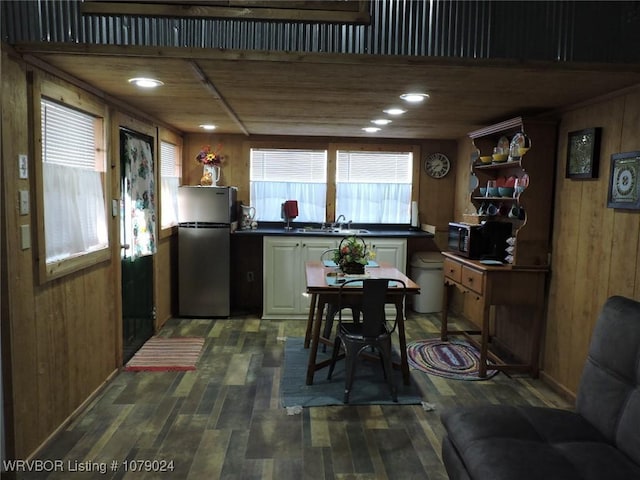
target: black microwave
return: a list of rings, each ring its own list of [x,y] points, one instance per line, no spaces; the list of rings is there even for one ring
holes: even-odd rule
[[[512,224],[508,222],[491,221],[487,221],[482,224],[474,225],[451,222],[449,223],[448,242],[448,250],[459,255],[467,257],[471,259],[489,259],[503,261],[506,255],[507,240],[512,234]]]

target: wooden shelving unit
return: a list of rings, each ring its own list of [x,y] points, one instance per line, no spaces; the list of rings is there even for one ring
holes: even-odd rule
[[[551,235],[556,143],[556,122],[518,117],[512,119],[474,131],[468,134],[475,147],[480,151],[481,155],[491,155],[500,138],[504,136],[511,140],[519,132],[526,133],[532,144],[530,150],[518,160],[492,164],[482,164],[479,160],[472,167],[474,174],[478,177],[479,185],[470,195],[470,200],[478,210],[483,202],[498,204],[516,205],[525,211],[524,219],[516,219],[503,215],[491,216],[492,220],[511,222],[516,240],[512,264],[516,266],[544,266],[549,264]],[[486,186],[488,180],[514,176],[520,178],[526,173],[529,177],[529,185],[517,198],[503,197],[482,197],[478,188]]]

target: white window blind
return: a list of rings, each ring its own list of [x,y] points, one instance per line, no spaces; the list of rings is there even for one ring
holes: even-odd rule
[[[108,238],[103,179],[104,161],[97,153],[96,132],[101,130],[96,128],[97,118],[46,99],[41,99],[41,108],[44,211],[46,263],[57,261],[91,252],[108,246]]]
[[[336,178],[337,182],[352,183],[368,182],[410,184],[412,183],[412,154],[405,152],[388,152],[338,151]]]
[[[160,157],[161,195],[161,228],[167,228],[177,224],[177,214],[178,208],[177,201],[178,189],[180,182],[179,170],[180,166],[179,149],[176,145],[165,141],[161,141]]]
[[[349,220],[360,223],[378,223],[401,224],[410,222],[410,212],[413,164],[413,155],[409,152],[359,151],[338,151],[336,171],[336,216],[342,214]]]
[[[96,145],[94,124],[95,118],[87,114],[42,98],[42,106],[41,110],[43,131],[42,132],[42,157],[44,162],[84,169],[95,170],[96,164]]]
[[[278,149],[251,149],[251,168],[250,177],[252,181],[264,181],[322,183],[326,183],[326,164],[327,154],[325,150]]]
[[[281,204],[287,200],[297,200],[299,214],[296,220],[310,222],[323,222],[325,218],[326,206],[327,150],[290,149],[251,149],[250,172],[250,203],[256,210],[257,219],[263,221],[281,221]]]

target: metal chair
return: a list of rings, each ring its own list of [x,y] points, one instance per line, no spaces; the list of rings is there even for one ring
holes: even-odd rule
[[[327,309],[325,319],[325,324],[323,332],[323,338],[331,338],[331,334],[335,317],[338,311],[338,305],[336,301],[335,303],[328,303],[326,307]],[[358,322],[360,315],[359,304],[344,304],[341,308],[350,308],[354,322]],[[335,248],[324,250],[320,257],[321,262],[326,265],[325,261],[333,261],[334,253],[338,250]],[[323,352],[326,352],[326,344],[323,344],[322,348]]]
[[[395,295],[400,295],[403,306],[406,295],[406,284],[401,280],[385,278],[369,278],[362,280],[350,280],[341,285],[338,297],[338,325],[328,377],[330,380],[338,357],[341,344],[345,347],[345,380],[344,403],[348,403],[354,379],[356,361],[361,352],[368,347],[372,347],[378,351],[382,365],[384,377],[388,382],[393,401],[397,403],[397,390],[392,378],[392,344],[391,337],[396,328],[398,318],[397,314],[392,324],[386,320],[385,307],[388,292],[393,291]],[[362,317],[361,323],[343,323],[341,311],[342,302],[349,296],[360,295],[349,291],[356,282],[362,282],[361,307]]]

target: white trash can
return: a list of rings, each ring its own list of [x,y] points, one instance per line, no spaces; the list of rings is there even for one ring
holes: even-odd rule
[[[412,256],[411,263],[411,277],[420,287],[420,294],[413,296],[413,310],[419,313],[433,313],[442,311],[443,281],[443,255],[439,252],[427,251],[425,252],[417,252]]]

